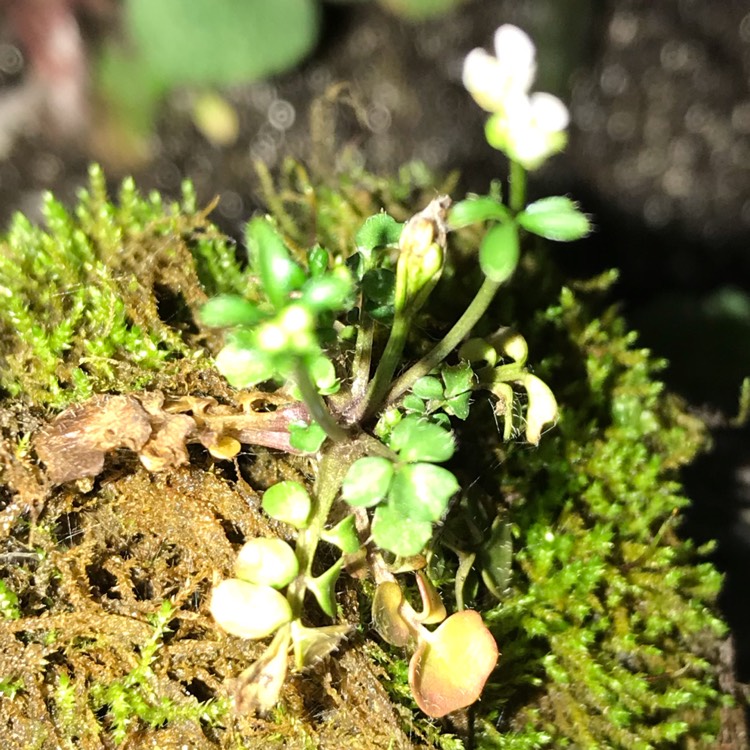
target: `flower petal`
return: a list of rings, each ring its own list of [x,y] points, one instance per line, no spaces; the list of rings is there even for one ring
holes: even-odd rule
[[[536,74],[536,50],[531,38],[521,29],[513,25],[506,24],[499,27],[495,32],[494,41],[495,54],[502,67],[511,73],[506,76],[513,81],[514,87],[526,93],[530,89]]]
[[[558,415],[558,406],[554,394],[546,383],[536,376],[527,372],[522,382],[527,391],[528,398],[526,438],[531,444],[538,445],[544,425],[554,422]]]
[[[464,62],[462,78],[464,86],[483,109],[491,112],[503,107],[504,89],[497,84],[501,81],[502,72],[495,58],[480,47],[471,51],[467,56]]]
[[[565,130],[569,124],[570,119],[568,110],[564,103],[558,98],[551,94],[543,92],[536,92],[529,97],[533,120],[544,130],[550,133]]]

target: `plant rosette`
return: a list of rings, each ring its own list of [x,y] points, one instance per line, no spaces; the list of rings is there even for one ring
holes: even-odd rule
[[[433,525],[441,520],[447,511],[451,497],[460,489],[457,479],[449,470],[434,464],[449,460],[455,451],[455,441],[451,432],[443,427],[418,415],[408,415],[396,423],[389,436],[389,447],[397,454],[398,462],[379,456],[370,456],[359,459],[351,465],[342,482],[342,499],[351,506],[367,508],[376,506],[371,528],[374,541],[379,547],[402,557],[419,554],[432,537]]]

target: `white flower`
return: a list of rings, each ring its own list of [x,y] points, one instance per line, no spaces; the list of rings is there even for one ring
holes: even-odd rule
[[[546,93],[529,93],[536,74],[536,50],[528,34],[515,26],[503,25],[495,33],[495,57],[480,48],[469,53],[464,63],[463,74],[464,85],[480,106],[493,114],[487,126],[487,138],[491,144],[528,169],[535,169],[550,155],[563,149],[566,142],[565,130],[569,122],[568,110],[557,97]]]
[[[504,109],[509,101],[518,96],[524,97],[530,89],[536,74],[535,49],[530,37],[519,28],[511,25],[503,25],[496,30],[494,39],[495,53],[494,57],[481,48],[474,49],[465,59],[463,71],[463,83],[477,103],[487,111],[496,112]]]
[[[495,113],[488,122],[486,128],[486,136],[490,145],[506,153],[508,157],[530,170],[536,169],[551,155],[560,151],[565,147],[567,139],[565,131],[569,122],[568,110],[558,98],[548,93],[536,92],[520,101],[516,101],[506,111]]]

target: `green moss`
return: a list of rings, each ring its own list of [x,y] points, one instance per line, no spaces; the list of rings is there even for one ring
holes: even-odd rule
[[[189,360],[196,367],[209,368],[209,360],[201,357],[201,340],[195,337],[194,313],[209,295],[222,291],[241,291],[244,281],[230,243],[208,224],[204,213],[196,210],[192,188],[186,184],[181,205],[164,206],[158,194],[140,197],[131,179],[124,181],[116,204],[108,200],[102,170],[92,167],[90,189],[81,191],[75,212],[70,212],[49,194],[43,202],[44,229],[17,214],[8,233],[0,241],[0,346],[5,356],[0,361],[0,386],[12,396],[22,395],[32,403],[58,407],[110,388],[123,391],[145,386],[157,371],[168,370],[177,360]]]
[[[528,333],[531,351],[552,351],[538,371],[552,387],[563,407],[560,422],[533,452],[517,444],[496,447],[501,464],[499,504],[514,523],[516,535],[512,587],[500,605],[486,613],[504,655],[486,702],[494,704],[482,734],[487,748],[578,747],[649,748],[683,745],[709,747],[716,736],[722,699],[717,676],[718,642],[726,631],[714,608],[722,577],[677,532],[680,510],[690,502],[682,495],[677,470],[692,458],[704,442],[703,428],[655,378],[664,365],[636,346],[636,338],[613,309],[604,309],[593,294],[562,287],[557,301],[543,308],[520,329]]]

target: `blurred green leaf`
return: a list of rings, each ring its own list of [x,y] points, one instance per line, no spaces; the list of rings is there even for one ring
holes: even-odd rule
[[[299,563],[295,553],[291,546],[282,539],[274,537],[255,537],[248,540],[239,551],[235,563],[234,573],[236,578],[252,583],[270,586],[277,589],[285,588],[299,573]]]
[[[403,225],[384,212],[368,218],[356,234],[354,239],[356,248],[368,255],[374,248],[397,244],[400,237]]]
[[[416,381],[412,388],[412,393],[417,396],[423,399],[431,399],[438,400],[443,398],[444,393],[443,386],[438,378],[431,376],[424,376]]]
[[[290,442],[291,447],[297,450],[308,453],[316,453],[320,448],[326,438],[326,433],[316,422],[309,425],[303,424],[292,424],[289,426]]]
[[[432,523],[417,521],[404,517],[388,505],[381,505],[376,508],[372,525],[372,533],[374,540],[379,547],[405,557],[419,554],[432,537]]]
[[[373,456],[359,459],[351,465],[342,483],[342,497],[349,505],[357,507],[372,507],[378,503],[384,498],[388,491],[394,471],[393,465],[387,458]]]
[[[305,281],[305,274],[302,268],[293,260],[289,251],[282,239],[270,221],[263,217],[255,217],[248,222],[245,235],[251,264],[259,275],[264,292],[275,307],[280,308],[287,300],[290,292],[299,289]]]
[[[271,379],[275,374],[275,367],[268,355],[256,348],[248,346],[247,342],[238,336],[228,337],[227,343],[218,354],[215,361],[216,367],[232,386],[239,388],[246,388]]]
[[[579,210],[577,204],[569,198],[562,196],[551,196],[537,201],[529,205],[517,217],[518,222],[525,230],[550,240],[566,242],[581,239],[590,233],[591,225],[588,217]]]
[[[362,288],[366,299],[371,301],[379,305],[393,305],[394,301],[395,281],[395,273],[389,269],[377,268],[366,272],[363,277],[362,282]]]
[[[491,220],[504,222],[510,220],[510,210],[499,201],[489,196],[477,196],[465,199],[454,204],[449,211],[448,222],[451,229],[458,229],[469,225]]]
[[[402,404],[403,408],[407,411],[414,412],[418,414],[424,414],[427,408],[425,402],[419,397],[413,394],[408,394],[404,398]]]
[[[250,326],[258,322],[264,317],[255,305],[239,296],[226,294],[210,299],[203,307],[200,312],[200,319],[204,325],[212,327],[227,327],[243,325]]]
[[[319,312],[327,310],[334,311],[340,311],[348,309],[351,305],[353,286],[350,278],[343,275],[326,274],[322,276],[308,280],[302,288],[302,302],[314,312]]]
[[[391,434],[390,443],[391,448],[399,453],[401,459],[406,462],[423,461],[441,462],[449,459],[453,454],[455,447],[454,439],[450,432],[439,426],[429,422],[414,415],[410,415],[401,420],[394,428]]]
[[[170,0],[129,0],[125,5],[125,23],[140,57],[147,63],[151,76],[169,87],[186,84],[225,85],[256,80],[290,68],[311,50],[317,38],[319,23],[318,3],[312,0]]]
[[[307,258],[309,271],[312,278],[317,278],[325,273],[328,269],[330,260],[330,256],[327,250],[319,245],[317,245],[307,251]]]
[[[453,397],[471,390],[474,382],[474,373],[471,366],[465,362],[458,365],[452,366],[446,366],[442,368],[441,373],[442,378],[445,385],[445,398],[449,399]]]
[[[458,418],[458,419],[465,420],[468,416],[470,412],[470,406],[471,392],[467,391],[447,400],[443,407],[447,413]]]
[[[309,372],[312,379],[319,392],[325,395],[329,395],[338,391],[340,386],[333,363],[323,353],[315,356],[308,366]]]
[[[294,481],[283,481],[273,485],[266,490],[262,499],[262,506],[266,513],[273,518],[289,524],[297,528],[306,528],[311,509],[311,500],[309,494],[302,484]]]
[[[512,564],[513,548],[511,529],[511,524],[498,516],[493,522],[488,538],[482,544],[478,551],[478,560],[482,578],[486,586],[496,598],[501,599],[509,584]]]

